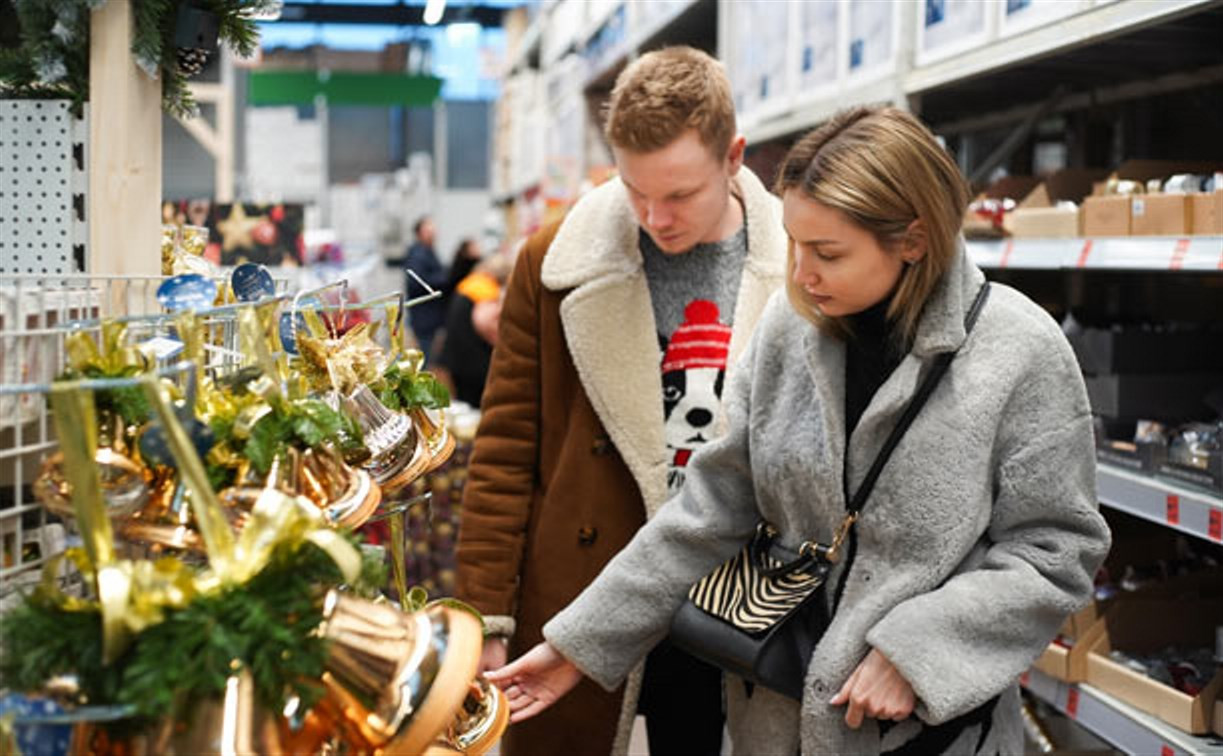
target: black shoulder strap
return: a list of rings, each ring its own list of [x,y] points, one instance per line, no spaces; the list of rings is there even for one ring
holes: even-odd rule
[[[848,513],[852,515],[861,511],[883,468],[897,445],[947,370],[956,352],[939,354],[930,370],[883,445],[848,507]],[[980,288],[965,318],[965,327],[966,335],[970,333],[989,295],[990,284],[987,280]]]

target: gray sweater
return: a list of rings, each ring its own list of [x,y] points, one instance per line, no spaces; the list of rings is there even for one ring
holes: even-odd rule
[[[794,754],[871,753],[893,750],[931,726],[960,717],[1001,696],[990,721],[964,731],[943,753],[1010,753],[1022,750],[1017,680],[1055,633],[1063,618],[1090,599],[1093,575],[1108,550],[1110,535],[1097,507],[1090,409],[1076,360],[1055,322],[1035,304],[1009,287],[996,284],[977,324],[966,340],[963,317],[984,277],[962,252],[925,307],[912,350],[875,394],[845,449],[844,412],[845,345],[797,316],[781,292],[772,298],[724,395],[729,432],[694,455],[683,492],[671,499],[574,602],[544,627],[545,638],[592,679],[612,689],[664,634],[691,584],[740,549],[762,517],[778,528],[783,543],[794,548],[808,537],[828,541],[845,510],[843,470],[854,491],[936,354],[960,348],[952,365],[882,472],[857,528],[857,550],[837,613],[811,658],[802,705],[759,687],[748,697],[740,680],[727,679],[728,722],[736,754]],[[872,719],[855,732],[844,724],[844,708],[827,704],[872,646],[884,653],[912,685],[919,700],[916,716],[883,734]],[[837,567],[829,585],[842,578]]]

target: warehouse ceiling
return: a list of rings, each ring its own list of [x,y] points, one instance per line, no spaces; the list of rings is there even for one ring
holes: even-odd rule
[[[310,23],[424,26],[424,4],[388,3],[285,2],[278,23]],[[446,6],[439,25],[454,23],[477,23],[486,28],[501,26],[503,13],[508,9],[505,4],[495,5],[468,3],[458,0],[451,0]]]

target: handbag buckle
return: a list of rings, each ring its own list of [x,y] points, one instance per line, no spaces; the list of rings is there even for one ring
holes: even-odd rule
[[[825,558],[830,562],[835,563],[839,561],[841,548],[858,516],[857,512],[852,512],[845,517],[837,531],[831,544],[825,552]]]

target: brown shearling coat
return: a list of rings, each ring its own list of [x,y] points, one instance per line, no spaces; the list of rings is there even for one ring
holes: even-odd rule
[[[542,641],[541,627],[580,593],[666,499],[667,465],[659,349],[648,287],[637,243],[639,228],[619,179],[588,193],[563,220],[528,239],[509,282],[464,496],[458,547],[457,595],[486,614],[490,628],[510,635],[510,659]],[[622,689],[610,694],[588,680],[539,717],[509,728],[501,749],[507,755],[626,753],[640,682],[639,672]],[[784,279],[785,243],[778,200],[744,167],[734,181],[745,210],[749,248],[736,301],[728,366],[731,370],[767,300]]]

